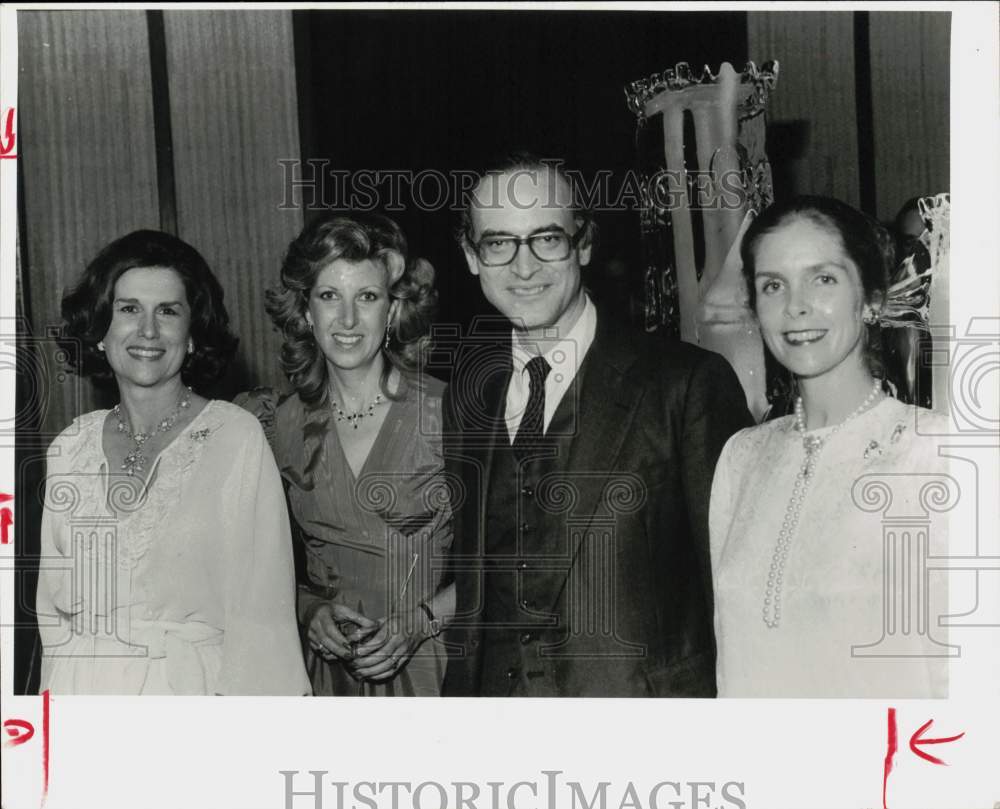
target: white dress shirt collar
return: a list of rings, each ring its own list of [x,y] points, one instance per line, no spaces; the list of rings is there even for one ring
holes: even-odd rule
[[[542,337],[531,342],[529,350],[516,331],[512,331],[512,356],[513,370],[507,392],[505,416],[510,442],[514,441],[530,392],[530,381],[525,367],[528,361],[540,353],[545,357],[551,369],[545,383],[544,429],[547,431],[557,407],[574,380],[596,334],[597,316],[596,308],[587,295],[582,313],[565,336]]]

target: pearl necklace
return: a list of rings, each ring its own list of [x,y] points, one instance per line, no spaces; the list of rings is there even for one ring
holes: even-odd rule
[[[775,546],[769,571],[763,607],[763,621],[772,630],[779,626],[781,613],[781,594],[783,582],[783,574],[791,542],[797,528],[805,495],[814,473],[821,450],[840,429],[869,408],[881,393],[881,380],[876,379],[869,394],[859,407],[822,437],[806,434],[804,410],[801,397],[795,399],[795,429],[801,436],[806,455],[795,481],[793,490]]]
[[[346,421],[352,425],[353,429],[358,429],[358,422],[363,418],[374,415],[375,407],[384,400],[382,394],[377,394],[373,401],[367,407],[363,407],[352,413],[348,413],[343,410],[332,396],[330,398],[330,405],[335,413],[337,422]]]
[[[167,432],[174,427],[182,411],[190,406],[191,387],[187,387],[181,398],[171,413],[163,419],[159,423],[151,432],[145,433],[132,431],[131,427],[122,415],[120,403],[114,406],[113,411],[118,422],[117,427],[118,432],[127,434],[134,446],[126,455],[121,467],[129,476],[133,476],[138,472],[144,471],[147,458],[142,450],[146,442],[155,435]]]

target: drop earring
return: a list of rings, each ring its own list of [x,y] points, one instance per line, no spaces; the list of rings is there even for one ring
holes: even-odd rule
[[[96,347],[99,351],[103,353],[105,350],[105,346],[103,340],[98,342]]]
[[[387,352],[389,350],[392,337],[393,323],[394,316],[397,308],[397,301],[394,301],[389,311],[386,326],[384,344],[384,348]]]

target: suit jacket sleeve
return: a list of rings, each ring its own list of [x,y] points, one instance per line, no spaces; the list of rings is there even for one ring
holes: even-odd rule
[[[714,471],[723,447],[731,436],[739,430],[754,423],[747,407],[745,395],[736,375],[726,360],[717,354],[708,354],[691,372],[685,399],[683,417],[683,449],[682,454],[684,493],[703,586],[710,606],[713,604],[709,533],[709,504]]]
[[[442,450],[446,481],[450,487],[455,487],[461,479],[461,470],[458,460],[460,450],[458,427],[454,404],[452,400],[454,388],[449,384],[442,398]],[[460,531],[462,506],[458,490],[453,488],[450,494],[451,507],[451,528],[453,532],[452,540],[449,544],[447,554],[447,565],[440,585],[443,589],[455,581],[454,565],[454,553],[462,535]]]

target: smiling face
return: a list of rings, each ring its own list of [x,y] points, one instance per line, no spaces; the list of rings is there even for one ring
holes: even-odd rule
[[[182,279],[174,269],[159,267],[132,268],[120,276],[114,287],[111,324],[103,340],[106,357],[119,383],[151,388],[172,381],[179,375],[187,354],[192,347],[190,336],[191,311]]]
[[[798,377],[813,378],[846,370],[864,369],[864,292],[858,268],[845,251],[837,231],[806,218],[797,217],[785,221],[759,239],[755,248],[754,277],[757,315],[765,343],[779,362]]]
[[[355,262],[337,259],[321,270],[309,295],[306,319],[312,326],[314,336],[329,365],[342,369],[354,369],[368,366],[378,354],[384,338],[392,307],[388,286],[388,270],[380,264],[370,259]]]
[[[478,276],[485,296],[518,329],[532,335],[541,335],[545,329],[554,328],[562,335],[568,332],[584,309],[585,300],[581,283],[581,268],[590,261],[591,245],[582,242],[571,250],[568,259],[544,263],[534,255],[527,244],[521,244],[512,262],[503,266],[485,266],[475,250],[467,246],[464,251],[470,271]],[[573,237],[580,228],[573,211],[571,190],[565,180],[553,171],[542,168],[486,176],[477,187],[471,212],[473,244],[493,236],[513,236],[522,238],[545,233],[563,233]]]

